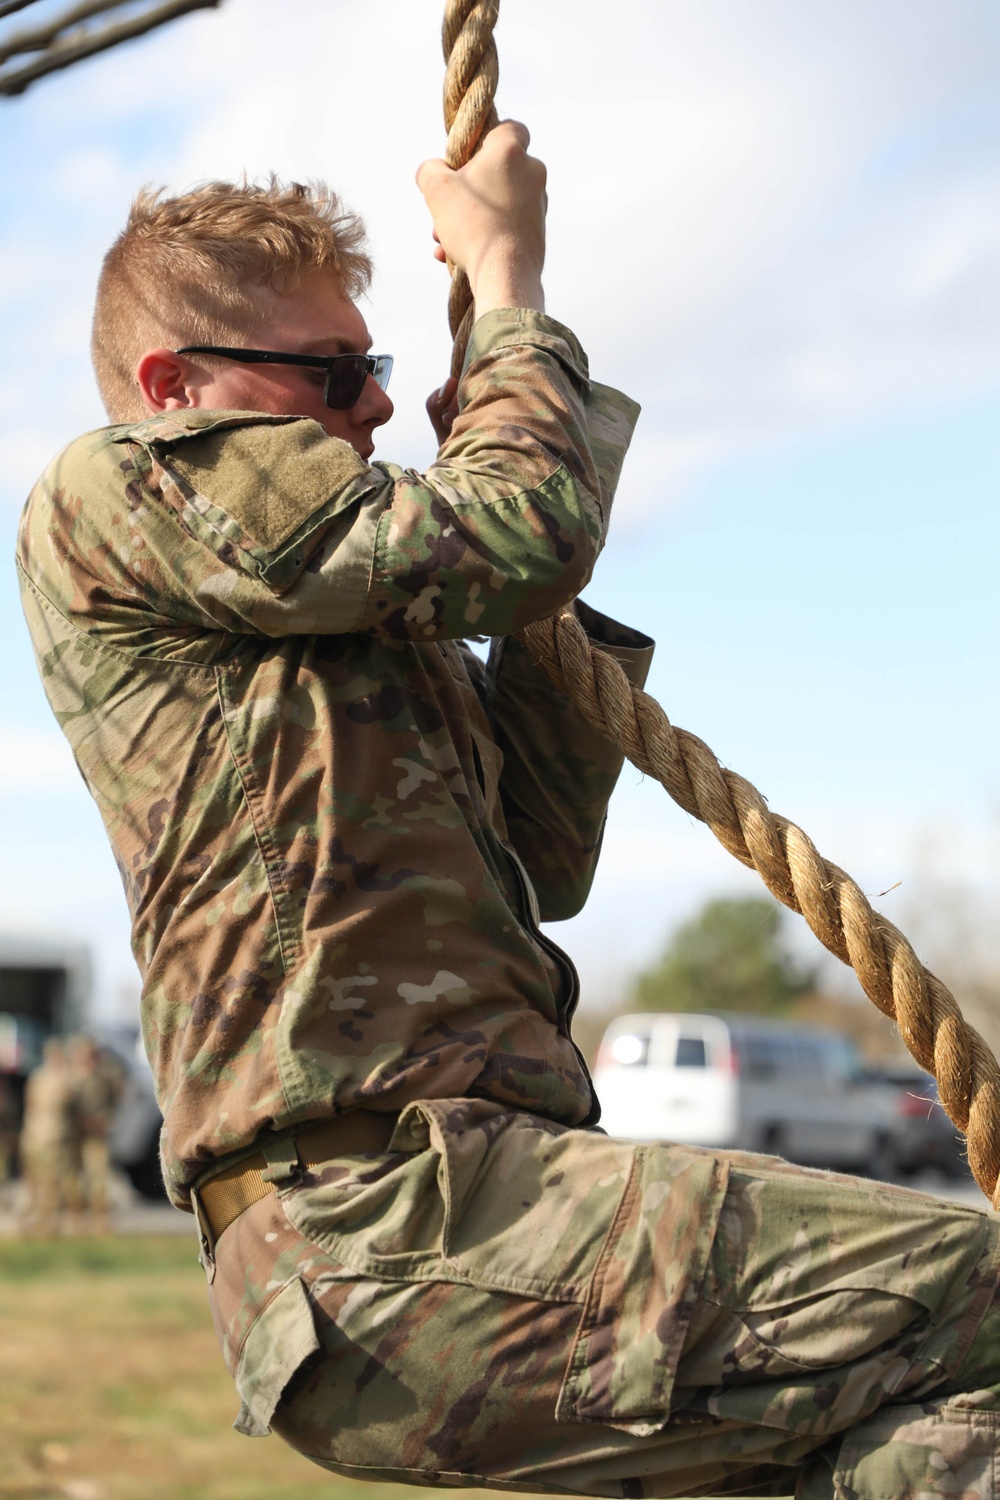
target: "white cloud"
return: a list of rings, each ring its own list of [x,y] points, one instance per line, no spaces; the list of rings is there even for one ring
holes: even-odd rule
[[[80,787],[80,777],[67,742],[56,728],[50,730],[28,727],[22,724],[0,721],[0,793],[20,795],[40,791],[54,792],[67,787]]]
[[[88,208],[97,196],[106,200],[114,193],[122,200],[133,187],[117,153],[103,145],[85,145],[81,148],[70,150],[63,159],[56,163],[51,179],[51,188],[65,204]]]

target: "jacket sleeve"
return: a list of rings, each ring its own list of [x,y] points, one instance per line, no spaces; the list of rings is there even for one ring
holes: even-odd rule
[[[583,588],[603,544],[611,502],[639,408],[627,398],[590,380],[585,356],[571,331],[541,314],[516,309],[491,312],[475,324],[459,392],[460,412],[434,463],[423,473],[365,460],[310,419],[253,413],[176,412],[79,440],[57,460],[32,501],[37,515],[24,540],[38,552],[38,527],[69,542],[74,578],[72,610],[89,631],[158,627],[266,636],[373,631],[391,638],[423,640],[502,634],[562,608]]]
[[[493,645],[487,667],[487,700],[496,738],[504,758],[500,787],[509,836],[534,885],[543,921],[573,917],[584,905],[595,873],[609,800],[624,761],[622,755],[586,721],[565,694],[556,691],[528,651],[518,641],[507,638]],[[648,636],[622,626],[577,600],[575,609],[592,642],[615,657],[636,687],[644,684],[652,658],[653,642]]]

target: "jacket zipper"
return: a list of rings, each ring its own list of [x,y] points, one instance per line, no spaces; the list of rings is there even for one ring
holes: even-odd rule
[[[541,931],[538,900],[526,868],[511,844],[500,840],[500,845],[510,861],[518,881],[522,899],[520,917],[532,938],[553,960],[565,979],[566,1000],[557,1007],[558,1030],[572,1045],[588,1087],[590,1106],[587,1116],[579,1128],[586,1128],[597,1123],[601,1112],[592,1077],[584,1056],[572,1035],[571,1022],[579,1001],[580,991],[579,975],[570,957]]]

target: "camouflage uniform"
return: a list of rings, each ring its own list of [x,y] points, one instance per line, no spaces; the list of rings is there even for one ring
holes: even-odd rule
[[[18,547],[25,605],[48,695],[104,816],[132,908],[146,1037],[165,1117],[163,1149],[171,1198],[189,1208],[195,1183],[263,1144],[275,1187],[205,1249],[217,1327],[243,1399],[242,1430],[276,1429],[315,1460],[348,1472],[610,1494],[685,1493],[732,1473],[744,1484],[799,1470],[814,1451],[884,1401],[938,1399],[958,1373],[995,1292],[996,1234],[985,1217],[784,1169],[671,1148],[634,1148],[587,1129],[598,1117],[588,1073],[569,1035],[577,977],[537,922],[574,914],[585,900],[620,759],[549,686],[509,633],[576,598],[598,557],[636,406],[589,379],[584,355],[567,329],[535,312],[487,314],[473,331],[454,429],[425,475],[365,461],[307,419],[184,410],[80,438],[55,461],[29,500]],[[401,1116],[388,1151],[300,1173],[288,1141],[295,1127],[358,1107]],[[905,1439],[951,1487],[958,1453],[969,1494],[991,1495],[975,1443],[940,1445],[935,1433]],[[650,643],[576,604],[589,633],[642,681]],[[459,643],[471,633],[495,638],[485,667]],[[980,1398],[962,1432],[996,1412]],[[916,1252],[925,1232],[943,1247],[938,1258]],[[892,1406],[901,1433],[914,1407]],[[850,1308],[858,1334],[838,1326]]]
[[[74,1096],[79,1119],[79,1132],[76,1167],[79,1175],[79,1193],[91,1227],[103,1231],[109,1227],[110,1134],[125,1082],[122,1066],[108,1049],[103,1049],[89,1038],[81,1036],[72,1038],[69,1051]]]
[[[78,1177],[75,1168],[78,1150],[79,1118],[72,1079],[61,1040],[53,1038],[46,1043],[44,1060],[28,1077],[25,1090],[23,1120],[20,1138],[20,1156],[27,1192],[23,1221],[24,1232],[51,1235],[58,1229],[62,1209],[68,1209],[78,1222],[81,1204]]]

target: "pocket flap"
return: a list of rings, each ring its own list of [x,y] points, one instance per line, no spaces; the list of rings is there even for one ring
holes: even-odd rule
[[[235,1374],[235,1383],[243,1404],[234,1427],[246,1436],[267,1436],[271,1418],[289,1381],[305,1361],[321,1347],[315,1329],[312,1306],[301,1279],[295,1276],[274,1296],[255,1321],[243,1346]]]
[[[593,1275],[557,1408],[557,1420],[594,1421],[622,1427],[639,1436],[660,1431],[667,1422],[677,1366],[707,1266],[728,1182],[726,1159],[673,1144],[670,1148],[636,1149],[632,1171]]]

